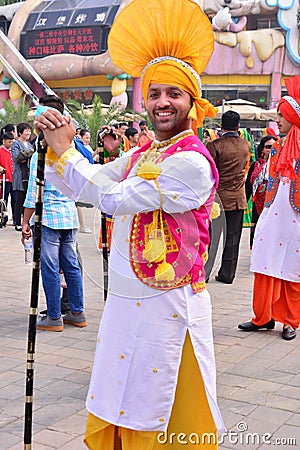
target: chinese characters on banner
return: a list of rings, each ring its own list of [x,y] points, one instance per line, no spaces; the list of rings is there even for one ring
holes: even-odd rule
[[[101,31],[100,27],[80,27],[78,28],[72,28],[55,30],[31,31],[26,33],[27,41],[27,52],[26,56],[28,59],[39,58],[51,55],[66,53],[81,55],[90,55],[99,54]]]
[[[60,91],[56,91],[55,93],[65,102],[71,99],[73,99],[81,103],[86,103],[88,104],[92,102],[93,96],[93,91],[89,89],[79,90],[80,89],[77,89],[73,90],[66,90],[62,92]]]

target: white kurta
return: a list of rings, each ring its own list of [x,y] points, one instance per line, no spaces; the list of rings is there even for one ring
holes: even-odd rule
[[[290,182],[285,178],[284,182],[280,181],[277,193],[273,202],[270,207],[264,209],[258,221],[255,231],[254,240],[250,268],[251,271],[260,273],[288,281],[300,282],[300,214],[295,211],[290,204],[289,198],[290,188]]]
[[[155,183],[135,176],[136,166],[132,169],[128,178],[122,181],[127,161],[126,156],[104,166],[91,166],[79,153],[56,165],[60,176],[55,173],[55,165],[47,170],[47,179],[72,198],[91,202],[107,213],[115,216],[109,271],[109,291],[100,326],[93,370],[87,400],[87,410],[96,416],[113,424],[137,430],[165,431],[168,425],[174,400],[178,373],[185,336],[189,332],[204,383],[208,400],[217,428],[226,431],[216,401],[216,376],[213,346],[210,297],[207,291],[194,294],[190,285],[166,291],[152,289],[137,279],[131,268],[129,257],[129,239],[132,216],[138,212],[158,209],[160,205],[159,193]],[[199,207],[207,200],[214,182],[210,166],[205,157],[196,152],[190,151],[168,157],[161,165],[162,172],[158,179],[163,195],[163,210],[169,213],[183,212]]]

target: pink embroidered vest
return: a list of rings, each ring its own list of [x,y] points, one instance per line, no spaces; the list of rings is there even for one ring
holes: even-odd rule
[[[277,193],[278,188],[280,179],[279,175],[276,171],[276,166],[283,144],[281,139],[273,144],[273,147],[270,154],[268,183],[265,200],[265,207],[269,207],[273,202]],[[295,179],[291,181],[290,186],[290,191],[289,198],[292,208],[299,212],[300,212],[300,158],[296,162],[294,169],[296,175]]]
[[[167,214],[163,210],[163,226],[166,244],[166,262],[172,265],[175,273],[174,281],[158,281],[155,277],[155,271],[158,263],[146,261],[142,255],[145,245],[145,238],[150,225],[153,219],[153,212],[135,214],[131,227],[130,246],[130,257],[132,269],[137,277],[145,284],[157,289],[168,289],[180,287],[191,283],[194,292],[200,292],[206,288],[204,265],[208,256],[207,251],[209,243],[209,217],[218,182],[218,173],[212,158],[207,150],[197,137],[193,135],[185,138],[168,148],[161,156],[158,162],[179,152],[194,151],[204,155],[210,163],[215,181],[213,190],[205,204],[196,209],[182,213]],[[151,143],[144,146],[133,154],[124,175],[125,180],[133,167],[145,151],[150,147]]]

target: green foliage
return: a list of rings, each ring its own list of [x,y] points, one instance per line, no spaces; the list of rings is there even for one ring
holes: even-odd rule
[[[16,3],[18,3],[18,0],[0,0],[0,6],[4,6],[9,5]]]
[[[27,101],[25,96],[18,100],[17,106],[10,100],[4,100],[2,101],[5,114],[0,116],[0,125],[2,128],[5,124],[10,123],[17,124],[21,122],[28,122],[28,115],[30,108],[31,101]]]
[[[122,120],[122,116],[118,109],[118,105],[114,105],[107,108],[103,108],[101,98],[96,95],[90,108],[73,100],[68,101],[67,105],[71,111],[73,117],[77,122],[79,127],[83,129],[89,129],[91,136],[91,142],[90,144],[93,149],[97,149],[97,132],[102,126],[111,124]]]

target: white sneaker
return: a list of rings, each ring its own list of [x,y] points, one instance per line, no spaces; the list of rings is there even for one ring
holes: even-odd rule
[[[83,233],[90,234],[92,233],[92,229],[87,227],[80,227],[79,230],[79,232]]]

